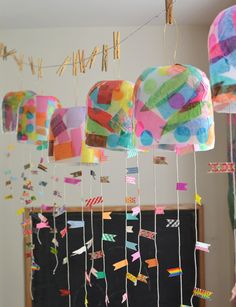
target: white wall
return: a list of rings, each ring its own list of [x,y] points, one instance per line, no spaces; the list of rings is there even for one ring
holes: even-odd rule
[[[171,45],[175,39],[175,29],[167,29],[167,48],[163,47],[163,27],[147,27],[123,44],[121,50],[121,62],[120,67],[110,59],[108,74],[100,72],[101,58],[99,58],[95,69],[79,77],[77,82],[72,78],[70,67],[60,79],[55,73],[55,69],[44,70],[44,79],[40,81],[30,75],[29,68],[20,76],[12,59],[0,64],[0,98],[7,92],[21,88],[34,90],[39,93],[57,96],[65,106],[70,106],[75,104],[84,105],[88,90],[96,81],[104,79],[117,79],[121,70],[121,78],[135,81],[139,74],[146,68],[151,66],[168,64],[172,62],[171,55],[174,49]],[[206,256],[206,288],[214,292],[214,300],[208,306],[223,307],[230,306],[229,301],[230,292],[233,281],[232,233],[230,227],[227,209],[227,177],[223,175],[207,175],[208,161],[226,161],[226,125],[225,116],[216,116],[216,149],[210,152],[197,154],[198,178],[198,188],[205,205],[205,219],[206,237],[205,241],[212,244],[211,253]],[[65,56],[80,48],[85,48],[86,53],[90,53],[93,47],[105,43],[112,44],[112,32],[118,29],[108,28],[86,28],[63,29],[16,30],[0,31],[1,41],[27,55],[44,57],[44,64],[60,64]],[[13,201],[2,201],[0,219],[0,241],[1,235],[5,237],[0,247],[0,287],[3,291],[3,302],[0,301],[1,307],[23,307],[23,266],[22,237],[19,224],[21,219],[16,217],[16,211],[21,205],[19,201],[21,183],[20,179],[14,185],[14,193],[15,197]],[[177,62],[194,65],[208,72],[207,55],[207,27],[180,27],[180,40],[178,44]],[[124,153],[108,153],[109,161],[103,168],[103,175],[109,175],[111,179],[111,185],[104,187],[104,196],[106,204],[113,205],[123,204],[124,200],[125,187],[122,181],[124,174],[125,162]],[[6,145],[15,142],[15,136],[1,135],[2,152],[1,167],[1,173],[7,168],[11,168],[14,174],[19,176],[24,164],[29,162],[30,156],[34,162],[38,162],[39,154],[35,152],[31,146],[17,145],[16,149],[8,159],[3,155],[6,151]],[[158,203],[172,204],[176,202],[175,181],[176,183],[175,158],[173,154],[166,154],[170,163],[167,167],[158,169]],[[142,192],[141,198],[143,204],[152,204],[154,196],[152,153],[140,156]],[[180,174],[181,180],[189,182],[190,189],[180,200],[184,203],[193,203],[193,155],[188,155],[180,158]],[[79,205],[72,190],[67,188],[66,204],[71,205]],[[59,166],[56,169],[56,174],[62,176],[76,168]],[[43,202],[50,203],[52,198],[49,192],[53,186],[49,185],[46,196],[39,200],[39,204]],[[120,27],[122,38],[133,29]],[[93,195],[99,194],[99,184],[93,184]],[[85,188],[85,195],[89,194],[88,184]],[[130,166],[136,161],[129,161]],[[94,168],[99,174],[99,167]],[[54,170],[51,166],[49,173]],[[5,181],[3,175],[2,186]],[[89,169],[85,169],[88,175]]]

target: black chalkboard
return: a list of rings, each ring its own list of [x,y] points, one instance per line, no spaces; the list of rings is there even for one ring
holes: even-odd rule
[[[55,257],[50,252],[53,236],[49,229],[42,229],[39,234],[41,245],[35,232],[33,236],[33,243],[35,244],[34,255],[36,263],[40,266],[40,270],[33,273],[32,290],[34,298],[32,302],[33,307],[68,307],[68,297],[61,297],[59,289],[67,289],[67,266],[62,264],[64,256],[66,257],[65,238],[61,238],[60,232],[65,226],[65,216],[63,214],[56,218],[57,238],[59,245],[58,252],[59,266],[54,276],[52,272],[55,265]],[[178,235],[177,228],[166,228],[166,219],[176,219],[177,210],[167,210],[164,215],[157,215],[157,238],[159,269],[160,307],[180,307],[180,286],[179,277],[170,278],[167,269],[178,266]],[[105,232],[116,234],[116,243],[104,242],[104,249],[106,257],[106,273],[108,281],[108,293],[111,307],[122,306],[121,302],[122,296],[125,292],[125,281],[126,267],[114,272],[113,264],[125,258],[124,244],[125,240],[125,212],[112,212],[112,220],[105,220]],[[128,280],[129,307],[152,307],[157,306],[157,275],[156,268],[149,269],[144,261],[154,257],[154,241],[141,237],[141,256],[143,261],[142,274],[149,276],[147,284],[139,282],[136,286]],[[181,234],[181,251],[183,275],[183,303],[189,306],[194,283],[194,260],[193,256],[195,247],[194,210],[181,210],[180,214]],[[84,254],[69,258],[70,270],[70,280],[72,300],[72,307],[84,306]],[[105,307],[104,291],[105,287],[104,279],[98,280],[93,275],[91,279],[92,287],[87,286],[89,307]],[[69,230],[69,255],[83,245],[82,228]],[[100,212],[94,212],[94,236],[95,251],[101,250],[101,225],[102,221]],[[142,211],[142,228],[154,231],[154,211]],[[139,261],[132,262],[131,254],[135,252],[128,249],[129,272],[134,275],[138,275]],[[129,221],[128,225],[133,225],[133,233],[128,233],[128,240],[136,243],[139,226],[139,221]],[[86,234],[86,242],[91,238],[91,230],[90,213],[84,213]],[[68,212],[68,220],[82,220],[81,212]],[[102,259],[97,259],[94,264],[97,271],[102,271]],[[52,213],[43,213],[48,219],[51,228],[53,224]],[[37,221],[32,215],[32,223],[35,228]],[[198,301],[195,297],[193,306],[200,306]],[[91,266],[91,261],[88,255],[88,272]]]

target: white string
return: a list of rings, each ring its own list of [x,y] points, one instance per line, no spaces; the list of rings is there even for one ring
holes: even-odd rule
[[[181,242],[180,225],[180,204],[179,191],[180,190],[176,189],[177,195],[177,220],[179,221],[178,232],[178,250],[179,266],[182,270],[181,250]],[[176,177],[178,183],[179,181],[179,162],[178,155],[176,152]],[[180,279],[180,292],[181,306],[183,303],[183,292],[182,277],[182,273],[179,277]]]
[[[55,197],[53,194],[53,207],[54,205],[53,210],[53,235],[54,241],[53,239],[54,248],[57,250],[56,240],[57,236],[56,222],[55,211]],[[56,262],[55,266],[53,270],[53,275],[55,275],[57,269],[59,264],[58,257],[57,253],[54,254]],[[54,179],[55,177],[56,165],[54,165],[53,168],[53,192],[55,188],[55,183]]]
[[[66,249],[67,267],[67,279],[69,294],[68,298],[69,306],[70,307],[71,307],[71,294],[70,289],[71,291],[70,280],[70,273],[69,256],[69,242],[68,237],[69,233],[67,230],[66,235]],[[66,192],[65,181],[63,184],[64,193],[63,194],[64,199],[65,215],[65,226],[67,229],[68,219],[66,205]]]
[[[141,201],[140,180],[140,176],[139,171],[140,173],[139,160],[139,154],[138,152],[136,157],[137,163],[138,171],[137,175],[138,189],[138,205],[140,213],[139,214],[139,223],[138,240],[138,250],[140,254],[139,263],[139,270],[138,275],[141,274],[142,268],[141,248],[140,243],[140,239],[139,232],[142,227],[142,218],[141,205]]]
[[[155,257],[157,260],[158,255],[157,238],[157,216],[156,212],[157,206],[157,177],[155,164],[153,162],[154,183],[154,203],[155,207],[154,216],[154,226],[155,238],[154,242],[155,252]],[[159,278],[159,262],[156,268],[157,276],[156,282],[157,280],[157,306],[159,307],[160,305],[160,295]],[[155,156],[155,149],[153,146],[153,159]]]
[[[126,261],[128,259],[127,254],[127,242],[128,236],[127,229],[128,223],[127,216],[128,210],[127,206],[127,202],[125,200],[125,257]],[[129,268],[128,263],[126,267],[125,285],[125,292],[127,295],[126,306],[129,307],[129,303],[128,288],[128,284],[127,273],[129,272]],[[126,177],[126,173],[125,176],[125,195],[126,199],[128,195],[128,189]],[[125,173],[127,169],[127,154],[125,151]]]
[[[197,286],[198,275],[197,258],[197,254],[196,245],[195,243],[194,252],[194,267],[195,273],[194,290]],[[197,210],[197,206],[196,197],[195,198],[194,207],[195,229],[195,233],[196,243],[198,240],[198,221]],[[194,150],[194,192],[196,196],[198,193],[197,184],[197,176],[196,159],[196,154]],[[192,293],[191,300],[191,306],[193,306],[193,300],[194,296]]]
[[[40,233],[41,229],[38,229],[37,234],[37,238],[40,245],[42,245],[42,243],[40,239]],[[41,187],[41,192],[43,192],[43,195],[42,199],[44,202],[45,198],[45,193],[43,191],[44,189],[43,184]],[[41,177],[42,175],[42,180],[43,182],[45,178],[44,173],[45,172],[40,173],[42,174]],[[40,157],[44,160],[42,161],[46,160],[44,158],[44,151],[42,151],[42,156]],[[42,215],[43,212],[42,208],[42,206],[40,211]]]
[[[91,226],[92,243],[92,256],[94,253],[94,227],[93,210],[93,206],[91,206],[90,216]],[[92,198],[92,177],[90,173],[90,184],[89,188],[90,198]],[[94,257],[92,257],[92,265],[90,271],[89,277],[91,277],[91,273],[93,268],[94,268]]]

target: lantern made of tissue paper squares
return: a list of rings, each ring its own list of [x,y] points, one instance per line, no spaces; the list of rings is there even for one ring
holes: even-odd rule
[[[210,76],[212,91],[212,98],[215,111],[223,113],[236,113],[236,5],[228,8],[218,14],[210,28],[208,39],[208,48],[210,71]]]
[[[133,147],[133,104],[132,99],[134,84],[128,81],[118,80],[120,81],[102,81],[95,84],[89,92],[87,100],[87,109],[86,132],[86,144],[93,147],[107,148],[113,150],[128,150]]]
[[[18,110],[21,104],[26,100],[27,100],[34,95],[35,95],[35,93],[31,91],[19,91],[17,92],[10,92],[5,95],[3,99],[2,106],[2,125],[3,131],[4,133],[8,132],[12,132],[16,131],[17,126],[18,114]]]
[[[209,82],[205,74],[201,71],[193,66],[175,64],[177,65],[150,68],[143,72],[135,84],[134,95],[135,111],[134,109],[136,145],[139,149],[152,148],[153,146],[169,150],[177,151],[186,148],[190,148],[190,150],[201,151],[209,150],[213,148],[215,139],[214,130],[213,108],[211,99],[210,86]]]
[[[99,163],[100,161],[101,150],[87,147],[85,144],[85,127],[86,111],[86,107],[81,107],[77,106],[79,107],[74,107],[57,109],[53,114],[50,124],[49,151],[49,155],[54,161],[71,160],[74,158],[79,158],[79,161],[76,159],[75,162],[86,163]]]
[[[31,98],[27,100],[20,106],[19,111],[17,138],[18,141],[27,143],[39,145],[40,144],[47,143],[49,139],[49,128],[51,117],[55,110],[61,107],[60,103],[58,99],[52,96],[44,96],[36,95]]]

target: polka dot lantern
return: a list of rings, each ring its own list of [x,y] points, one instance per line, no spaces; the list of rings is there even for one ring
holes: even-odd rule
[[[208,39],[208,48],[210,67],[210,77],[212,89],[212,95],[214,110],[221,113],[236,113],[236,5],[235,5],[222,11],[215,19],[210,28]]]
[[[133,103],[132,99],[134,86],[130,81],[117,80],[119,81],[102,81],[95,84],[89,92],[87,100],[87,110],[86,133],[86,144],[94,147],[107,148],[111,150],[128,150],[133,148],[133,141],[134,137],[133,130]]]
[[[19,111],[19,115],[17,137],[18,142],[24,142],[32,144],[39,145],[48,142],[49,136],[49,128],[51,117],[55,110],[61,107],[60,103],[58,99],[52,96],[44,96],[34,95],[33,97],[27,100],[20,106]]]
[[[150,68],[143,72],[136,82],[134,92],[134,108],[135,126],[136,146],[140,149],[146,149],[154,147],[162,148],[168,150],[176,151],[188,148],[188,151],[205,151],[214,148],[215,137],[214,130],[213,108],[211,99],[210,86],[209,82],[205,74],[201,71],[193,66],[176,64],[177,65]]]

